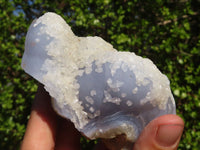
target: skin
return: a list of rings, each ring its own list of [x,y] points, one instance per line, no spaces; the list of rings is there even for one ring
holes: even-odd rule
[[[76,130],[74,126],[71,122],[67,120],[62,118],[56,114],[51,106],[50,96],[48,94],[40,84],[33,104],[31,113],[24,138],[21,145],[21,150],[80,150],[80,140],[81,134]],[[159,117],[152,121],[147,125],[134,145],[133,150],[176,150],[178,146],[182,133],[184,127],[184,123],[182,119],[176,115],[165,115],[160,117]],[[99,142],[94,148],[94,150],[108,150],[103,143]]]

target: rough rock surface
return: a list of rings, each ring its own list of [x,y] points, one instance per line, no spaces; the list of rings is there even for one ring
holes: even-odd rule
[[[74,35],[70,28],[61,17],[54,13],[47,13],[38,19],[33,21],[27,33],[25,45],[25,50],[22,61],[22,67],[26,72],[45,85],[45,89],[48,91],[52,98],[52,103],[53,107],[58,114],[72,121],[77,129],[90,139],[102,138],[106,139],[117,138],[121,135],[125,135],[125,140],[121,147],[125,147],[136,140],[142,130],[150,121],[159,116],[166,114],[175,114],[175,103],[170,88],[169,81],[166,76],[161,73],[153,63],[149,59],[141,57],[129,52],[118,52],[108,43],[99,37],[78,37]]]

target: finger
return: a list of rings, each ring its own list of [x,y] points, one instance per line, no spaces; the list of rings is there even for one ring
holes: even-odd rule
[[[56,124],[56,114],[53,110],[51,106],[51,98],[41,85],[38,88],[38,92],[37,92],[30,117],[24,138],[21,146],[21,150],[53,150],[55,145]]]
[[[139,138],[136,142],[133,150],[176,150],[178,146],[183,130],[184,126],[184,124],[183,120],[179,117],[175,115],[166,115],[159,117],[154,120],[147,125],[143,131]]]
[[[55,148],[57,150],[80,150],[80,136],[81,136],[79,132],[75,129],[74,125],[69,121],[63,118],[59,117],[58,124],[56,139],[56,143]]]

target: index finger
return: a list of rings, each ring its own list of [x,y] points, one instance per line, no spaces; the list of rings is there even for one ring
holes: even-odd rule
[[[31,114],[28,123],[25,135],[21,146],[21,150],[49,150],[54,149],[55,145],[56,128],[56,114],[53,110],[52,106],[51,105],[51,98],[45,90],[42,85],[39,85],[37,93],[33,105]]]

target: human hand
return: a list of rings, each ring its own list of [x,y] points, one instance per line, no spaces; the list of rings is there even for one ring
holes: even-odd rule
[[[140,136],[134,145],[134,149],[132,150],[176,150],[178,146],[183,130],[184,126],[184,123],[182,119],[176,115],[169,114],[171,115],[164,115],[157,118],[152,121],[145,127]]]
[[[33,103],[32,109],[23,141],[22,140],[21,150],[75,150],[80,150],[80,134],[75,128],[71,122],[57,115],[54,111],[51,105],[51,98],[47,92],[45,90],[42,85],[39,85],[34,102]]]
[[[75,128],[71,122],[58,116],[53,110],[51,104],[50,97],[43,87],[39,86],[34,103],[33,104],[32,111],[30,117],[25,135],[21,146],[21,150],[54,150],[52,149],[61,150],[77,150],[81,149],[80,146],[80,139],[81,135]],[[133,150],[176,150],[178,146],[182,133],[184,127],[184,123],[182,119],[175,115],[165,115],[160,117],[159,117],[154,120],[147,125],[134,145]],[[98,143],[94,150],[106,150],[106,147],[102,143]]]

